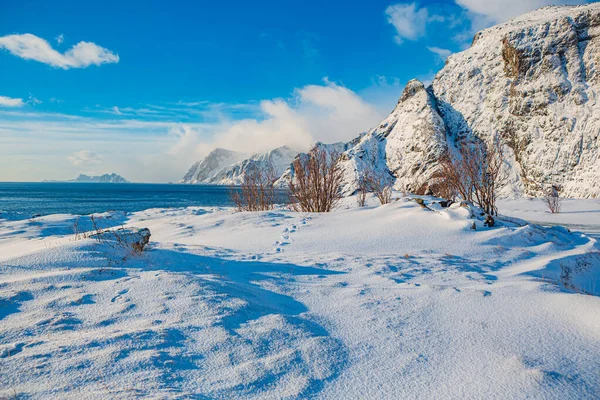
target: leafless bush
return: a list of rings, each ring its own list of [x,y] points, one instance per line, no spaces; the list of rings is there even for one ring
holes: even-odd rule
[[[496,204],[498,187],[501,181],[501,169],[504,159],[501,138],[496,134],[489,145],[480,140],[470,144],[464,142],[456,155],[452,155],[448,152],[442,159],[440,163],[441,169],[441,179],[440,183],[443,191],[458,193],[464,200],[472,202],[482,208],[484,212],[490,215],[497,215],[497,208]]]
[[[430,183],[430,188],[434,196],[442,198],[454,202],[458,196],[458,192],[456,188],[442,171],[440,171],[432,176]],[[443,162],[447,162],[445,159]]]
[[[411,181],[410,188],[411,186],[413,194],[418,195],[425,195],[429,194],[430,189],[430,183],[423,179],[423,177],[414,177]]]
[[[335,208],[341,199],[342,171],[339,164],[340,156],[337,152],[328,153],[324,148],[316,147],[307,154],[299,157],[293,162],[294,176],[289,182],[289,188],[291,195],[291,200],[292,208],[297,211],[312,212],[328,212]]]
[[[92,238],[101,244],[104,244],[114,248],[119,248],[125,250],[128,254],[133,253],[141,253],[149,242],[150,232],[147,228],[139,229],[136,233],[133,229],[128,229],[123,226],[117,229],[106,229],[99,227],[98,218],[91,214],[90,219],[93,230],[80,232],[80,220],[78,217],[74,224],[75,241]]]
[[[276,178],[275,173],[272,168],[265,170],[257,167],[249,170],[244,176],[242,184],[239,187],[233,186],[229,188],[230,197],[238,211],[261,211],[272,210],[274,207],[276,195],[274,184]]]
[[[391,180],[389,174],[385,171],[374,171],[373,170],[365,172],[365,177],[367,184],[369,188],[376,196],[382,205],[391,203],[392,199],[392,194],[393,190]]]
[[[551,213],[560,213],[562,205],[562,199],[559,193],[559,186],[553,185],[547,192],[543,200],[546,205]]]
[[[359,207],[363,207],[366,205],[366,201],[368,192],[368,185],[364,176],[361,176],[358,181],[357,198],[357,203]]]

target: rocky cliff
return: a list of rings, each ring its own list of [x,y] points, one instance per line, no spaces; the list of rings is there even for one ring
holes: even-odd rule
[[[452,150],[474,136],[487,140],[493,135],[500,135],[506,145],[506,181],[502,190],[505,195],[538,195],[553,183],[563,187],[562,195],[570,197],[600,197],[600,107],[598,100],[600,85],[600,3],[574,7],[547,7],[477,33],[469,49],[448,58],[445,66],[427,88],[417,80],[409,82],[396,107],[388,118],[361,138],[342,158],[346,177],[345,194],[355,190],[357,178],[365,168],[386,169],[399,189],[414,189],[428,181],[437,168],[437,162],[446,149]]]

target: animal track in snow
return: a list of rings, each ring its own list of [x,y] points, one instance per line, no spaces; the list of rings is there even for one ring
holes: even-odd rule
[[[309,217],[304,217],[296,224],[292,224],[284,228],[282,235],[280,240],[277,240],[274,244],[275,247],[274,252],[283,252],[283,246],[289,245],[293,241],[290,234],[297,232],[300,226],[306,225],[311,218]]]

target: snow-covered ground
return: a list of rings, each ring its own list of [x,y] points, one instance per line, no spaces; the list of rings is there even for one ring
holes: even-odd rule
[[[501,203],[501,213],[548,224],[557,223],[588,231],[588,235],[560,228],[505,223],[490,229],[477,222],[473,231],[469,210],[457,206],[433,211],[403,199],[386,206],[357,208],[350,198],[345,208],[330,214],[305,214],[282,210],[259,213],[240,213],[218,208],[154,209],[132,214],[106,213],[98,221],[104,227],[148,227],[152,233],[151,245],[140,255],[132,255],[111,240],[75,239],[72,228],[76,220],[80,231],[92,229],[89,219],[58,215],[30,219],[0,214],[0,398],[200,398],[449,399],[587,399],[600,398],[600,298],[582,292],[600,293],[600,249],[593,231],[600,226],[600,203],[595,200],[566,202],[563,214],[548,215],[539,201],[515,200]]]

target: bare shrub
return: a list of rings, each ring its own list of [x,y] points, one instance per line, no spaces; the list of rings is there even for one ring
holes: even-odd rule
[[[543,201],[546,205],[551,213],[560,213],[562,205],[562,199],[559,193],[560,189],[557,185],[553,185],[547,192],[543,199]]]
[[[294,176],[288,183],[289,187],[292,207],[295,211],[312,212],[329,212],[335,208],[341,199],[342,171],[339,164],[340,158],[340,154],[335,152],[329,153],[324,149],[319,147],[315,147],[308,154],[300,156],[293,162]]]
[[[361,176],[358,181],[357,198],[357,203],[359,207],[364,207],[366,204],[367,195],[369,190],[368,189],[368,185],[366,180],[364,176]]]
[[[229,190],[230,198],[235,205],[238,211],[263,211],[272,210],[275,204],[276,194],[274,183],[276,179],[275,173],[272,168],[265,169],[257,168],[251,168],[244,176],[241,186],[232,186]]]
[[[142,253],[145,247],[149,242],[151,236],[149,228],[126,228],[122,226],[116,229],[106,229],[99,227],[98,218],[91,214],[90,219],[93,230],[86,232],[81,232],[79,228],[79,218],[75,221],[74,228],[75,236],[74,241],[92,238],[101,244],[109,246],[113,248],[119,248],[125,250],[127,254],[137,254]]]
[[[365,172],[365,179],[369,188],[376,196],[380,202],[381,205],[389,204],[392,200],[392,195],[393,189],[391,180],[388,171],[374,171],[372,170]]]
[[[430,183],[425,180],[421,177],[414,177],[411,182],[410,187],[412,188],[413,194],[418,195],[425,195],[429,194],[431,188],[430,187]]]
[[[455,192],[466,201],[472,202],[482,208],[484,212],[490,215],[497,215],[497,208],[496,204],[498,187],[501,181],[501,170],[504,159],[502,139],[496,134],[489,145],[480,140],[470,144],[465,143],[459,148],[458,154],[453,155],[448,152],[441,160],[440,186],[442,191],[449,193]]]
[[[443,172],[439,171],[432,176],[430,183],[430,188],[434,196],[438,197],[455,202],[458,196],[458,192],[456,188],[447,177]],[[447,162],[447,160],[442,160],[442,162]]]

